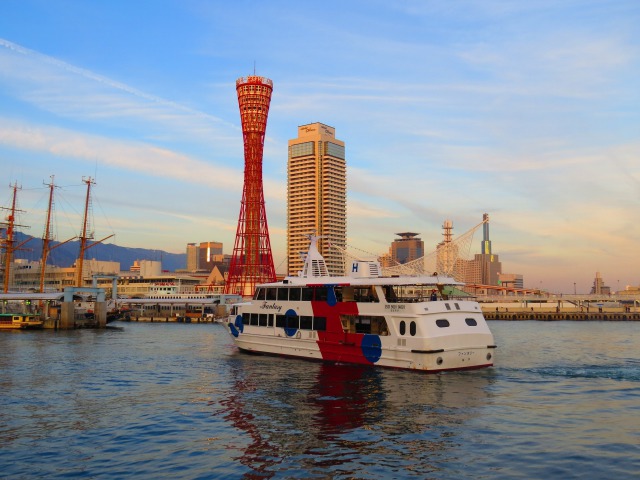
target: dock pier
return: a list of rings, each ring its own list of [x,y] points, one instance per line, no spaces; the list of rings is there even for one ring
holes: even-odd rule
[[[490,311],[482,311],[486,320],[495,320],[518,321],[528,320],[547,321],[640,321],[640,312],[570,312],[498,312]]]

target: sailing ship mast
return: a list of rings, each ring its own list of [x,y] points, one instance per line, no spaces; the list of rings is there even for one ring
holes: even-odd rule
[[[3,222],[6,227],[6,236],[3,240],[2,245],[4,248],[4,269],[3,292],[7,293],[8,291],[13,253],[30,240],[28,239],[15,246],[14,243],[15,227],[23,227],[25,226],[16,224],[16,212],[24,212],[16,208],[17,198],[17,191],[18,189],[17,182],[14,182],[14,186],[9,185],[13,189],[12,202],[11,208],[4,207],[0,207],[0,209],[9,210],[9,214],[6,219],[7,221]]]
[[[75,287],[82,287],[82,280],[83,266],[86,250],[114,236],[113,234],[91,244],[87,245],[87,240],[93,239],[93,231],[89,238],[87,230],[88,224],[88,216],[90,204],[90,195],[91,185],[96,183],[90,176],[86,180],[83,176],[83,182],[87,184],[87,190],[85,204],[82,232],[80,238],[80,249],[79,256],[76,263],[76,270]]]
[[[51,183],[47,184],[50,190],[49,193],[49,199],[45,230],[43,237],[40,276],[39,291],[44,293],[44,289],[46,270],[46,266],[48,255],[51,250],[67,243],[68,242],[78,237],[75,236],[54,246],[50,245],[52,238],[51,227],[52,221],[53,199],[54,198],[53,194],[55,186],[54,183],[54,176],[50,175]]]

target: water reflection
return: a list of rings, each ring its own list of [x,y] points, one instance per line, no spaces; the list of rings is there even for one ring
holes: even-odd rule
[[[299,468],[301,473],[321,475],[348,475],[356,471],[362,473],[370,470],[380,476],[387,467],[390,474],[397,473],[399,464],[408,472],[417,468],[422,472],[434,472],[439,469],[432,459],[442,458],[442,451],[454,457],[458,434],[465,428],[465,424],[486,404],[493,375],[483,372],[437,375],[377,369],[359,366],[327,364],[239,354],[229,358],[234,384],[221,401],[224,419],[248,435],[249,442],[235,459],[254,472],[246,476],[270,477],[281,471]]]

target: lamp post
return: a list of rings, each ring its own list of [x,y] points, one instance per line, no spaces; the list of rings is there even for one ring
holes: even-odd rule
[[[574,295],[576,295],[576,282],[573,283],[574,287]]]

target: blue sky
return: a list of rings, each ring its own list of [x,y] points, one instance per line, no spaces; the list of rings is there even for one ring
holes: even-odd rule
[[[373,253],[385,253],[398,231],[419,231],[428,252],[442,239],[441,223],[451,218],[455,233],[463,233],[480,222],[485,211],[491,215],[491,240],[506,272],[523,274],[526,286],[562,292],[588,292],[597,270],[613,289],[640,284],[640,27],[640,1],[478,1],[327,1],[323,2],[163,0],[2,0],[0,12],[0,203],[10,203],[9,183],[19,182],[21,222],[32,226],[28,233],[42,235],[49,177],[55,174],[57,240],[78,234],[84,191],[81,177],[95,177],[93,212],[96,239],[115,233],[116,244],[184,252],[187,242],[223,241],[226,254],[231,252],[239,213],[244,161],[235,80],[254,72],[274,80],[263,165],[266,205],[276,270],[285,271],[287,141],[297,135],[297,126],[318,121],[336,127],[336,137],[346,143],[348,170],[348,245]],[[481,231],[475,235],[471,254],[479,252]]]

